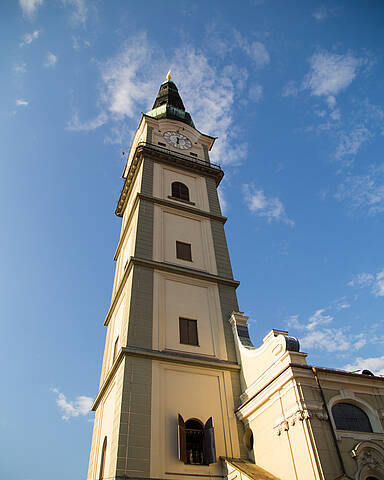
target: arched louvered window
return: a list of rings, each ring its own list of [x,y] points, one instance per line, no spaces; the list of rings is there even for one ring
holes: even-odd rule
[[[188,187],[184,184],[180,182],[173,182],[171,186],[172,193],[172,197],[187,201],[189,201],[189,191]]]
[[[103,443],[101,455],[100,468],[98,480],[103,480],[104,476],[105,464],[106,457],[107,443],[107,437],[105,437]]]
[[[190,419],[184,422],[183,418],[179,413],[178,417],[179,443],[179,459],[186,464],[203,465],[208,465],[216,462],[216,456],[213,421],[211,416],[204,425],[199,419]]]
[[[367,415],[363,410],[356,406],[352,404],[348,403],[336,403],[332,408],[332,413],[335,423],[337,429],[353,431],[368,432],[372,432],[372,427],[369,419]]]

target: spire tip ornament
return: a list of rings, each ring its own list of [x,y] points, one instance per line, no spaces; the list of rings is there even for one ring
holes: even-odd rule
[[[171,69],[170,69],[167,74],[166,76],[166,80],[169,81],[171,80],[171,75],[170,75],[171,73]]]

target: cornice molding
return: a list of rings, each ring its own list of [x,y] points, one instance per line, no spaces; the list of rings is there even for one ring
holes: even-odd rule
[[[125,356],[131,356],[145,358],[149,360],[156,360],[164,362],[195,366],[212,369],[235,371],[240,371],[241,368],[239,364],[225,360],[214,358],[192,355],[179,352],[161,351],[136,347],[128,346],[126,347],[122,347],[112,367],[106,377],[92,406],[91,410],[96,410],[98,405],[114,376]]]
[[[159,270],[195,278],[214,283],[228,285],[237,288],[240,284],[240,282],[232,279],[223,277],[198,270],[195,270],[187,267],[140,258],[131,256],[128,263],[125,268],[124,273],[120,281],[119,285],[113,298],[103,325],[108,326],[112,313],[119,299],[131,270],[134,265],[140,265],[155,270]]]
[[[217,187],[224,175],[222,169],[218,166],[203,160],[188,157],[182,154],[158,147],[154,145],[142,142],[137,145],[120,195],[115,212],[116,215],[121,217],[123,215],[137,169],[144,157],[163,163],[180,166],[190,171],[197,172],[203,175],[215,178]]]
[[[140,193],[136,195],[138,195],[141,199],[149,201],[153,203],[185,211],[189,213],[206,217],[211,219],[216,220],[225,224],[228,218],[223,216],[213,214],[209,212],[186,205],[182,203],[178,203],[174,201],[171,201],[164,199],[147,195]]]

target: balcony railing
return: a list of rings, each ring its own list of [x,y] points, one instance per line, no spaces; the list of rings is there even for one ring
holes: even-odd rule
[[[165,148],[146,142],[139,142],[136,148],[142,147],[146,147],[164,154],[170,155],[203,167],[213,168],[214,169],[222,172],[220,165],[216,164],[197,158],[190,156]]]

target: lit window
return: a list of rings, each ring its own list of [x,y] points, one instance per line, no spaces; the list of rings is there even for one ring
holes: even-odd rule
[[[368,432],[372,432],[372,428],[368,417],[364,411],[356,406],[352,404],[348,403],[336,403],[332,409],[332,413],[337,429],[353,431]]]
[[[186,464],[203,465],[208,465],[216,462],[216,456],[213,421],[211,416],[204,425],[199,419],[190,419],[184,422],[183,418],[179,413],[178,418],[178,441],[179,459]]]

